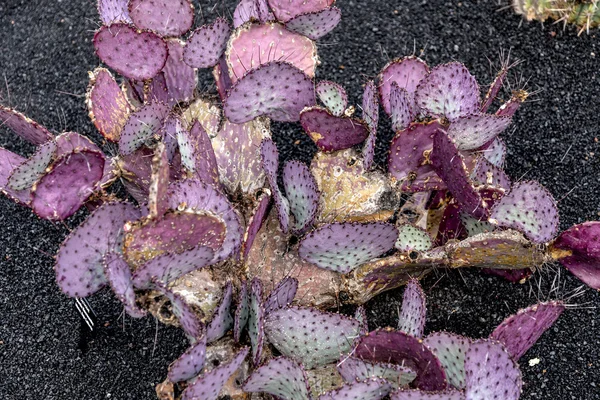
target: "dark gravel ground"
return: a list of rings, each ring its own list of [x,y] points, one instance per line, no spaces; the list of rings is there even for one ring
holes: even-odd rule
[[[349,1],[339,0],[345,18],[339,27],[320,42],[321,65],[318,76],[344,83],[352,100],[358,104],[365,79],[375,76],[390,58],[417,52],[432,65],[453,60],[463,61],[484,86],[494,78],[487,59],[497,60],[500,49],[512,49],[512,56],[524,61],[519,70],[538,94],[517,113],[513,132],[504,135],[509,146],[508,171],[512,177],[541,180],[559,200],[563,229],[575,223],[599,219],[600,151],[597,138],[600,134],[600,50],[597,33],[577,38],[575,29],[562,30],[556,26],[526,23],[494,1]],[[95,337],[80,341],[80,320],[71,300],[62,295],[54,283],[52,256],[69,230],[82,220],[81,214],[61,225],[40,221],[28,211],[3,198],[0,202],[0,399],[153,399],[154,385],[164,379],[167,365],[183,351],[187,344],[179,330],[155,324],[152,318],[122,321],[120,305],[105,290],[89,299],[99,316],[100,326]],[[89,71],[98,64],[90,42],[97,18],[93,1],[42,0],[38,1],[4,0],[0,2],[0,103],[9,104],[56,131],[75,130],[100,141],[87,117],[83,99]],[[588,289],[580,296],[567,301],[573,305],[521,360],[524,383],[523,399],[599,399],[600,393],[600,295]],[[504,317],[538,300],[570,297],[580,282],[556,266],[537,274],[527,284],[515,285],[471,271],[440,273],[423,281],[429,295],[429,330],[448,330],[476,337],[487,336]],[[371,303],[369,315],[372,327],[394,325],[402,290],[384,295]],[[285,155],[296,158],[308,158],[290,143],[297,139],[307,142],[298,130],[276,124],[274,133]],[[0,146],[30,155],[32,148],[0,128]],[[207,20],[231,11],[233,6],[212,1],[201,8]],[[540,363],[530,367],[528,361],[539,357]],[[381,145],[390,138],[381,132]]]

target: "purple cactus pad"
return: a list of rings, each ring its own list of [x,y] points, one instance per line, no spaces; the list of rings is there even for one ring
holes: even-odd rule
[[[411,124],[409,128],[396,134],[391,143],[390,150],[388,156],[388,169],[393,178],[399,181],[409,183],[421,181],[425,177],[430,176],[433,171],[429,159],[432,151],[434,134],[443,128],[437,121],[429,123],[419,123]],[[429,179],[435,181],[435,177]],[[437,178],[438,182],[442,180]]]
[[[165,253],[153,258],[142,265],[136,270],[133,276],[133,282],[135,287],[141,289],[147,289],[151,286],[154,279],[166,284],[188,273],[206,266],[210,265],[215,253],[211,248],[204,246],[199,246],[179,253]]]
[[[103,176],[104,170],[105,158],[102,153],[84,150],[64,155],[53,164],[46,173],[33,187],[31,206],[38,217],[50,220],[64,220],[75,213],[93,193]]]
[[[379,83],[379,91],[383,108],[388,115],[391,116],[391,106],[390,102],[392,85],[396,83],[400,88],[405,89],[408,95],[413,115],[418,114],[418,107],[415,103],[415,92],[419,84],[429,73],[429,68],[425,62],[418,58],[414,57],[407,57],[402,59],[392,61],[384,67],[378,77]]]
[[[499,116],[512,117],[520,107],[522,103],[526,100],[529,95],[526,91],[521,90],[514,93],[510,100],[503,104],[502,105],[495,114],[495,115]]]
[[[276,121],[287,122],[299,121],[301,111],[306,107],[312,106],[315,102],[314,88],[311,79],[294,66],[285,62],[271,62],[250,71],[231,88],[224,102],[224,113],[228,120],[234,123],[243,123],[264,115]]]
[[[271,360],[255,370],[242,387],[244,391],[249,393],[260,392],[267,393],[276,397],[288,400],[309,400],[310,396],[305,371],[295,362],[285,357],[279,357]]]
[[[600,221],[590,221],[572,227],[560,234],[552,246],[554,250],[559,249],[557,258],[560,263],[588,286],[596,290],[600,289]]]
[[[502,278],[510,282],[515,283],[523,283],[532,275],[534,271],[530,268],[518,269],[501,269],[483,268],[481,271],[486,274]]]
[[[558,210],[556,202],[550,192],[536,181],[522,181],[514,184],[509,193],[496,202],[492,208],[489,221],[499,226],[518,230],[535,243],[544,243],[552,239],[557,233],[559,221]]]
[[[247,258],[256,237],[268,215],[268,211],[270,210],[271,196],[268,191],[263,192],[258,200],[258,204],[253,211],[248,223],[247,226],[242,246],[242,255],[244,260]]]
[[[225,54],[228,67],[228,73],[234,84],[250,71],[272,62],[287,62],[311,78],[315,77],[315,71],[318,61],[315,43],[307,37],[287,30],[283,25],[273,22],[263,24],[249,23],[235,30],[229,40]]]
[[[455,145],[445,132],[439,130],[434,134],[433,149],[431,156],[432,165],[438,175],[443,179],[451,193],[462,208],[463,211],[477,218],[486,218],[488,210],[487,205],[482,199],[480,194],[475,188],[469,176],[466,164],[464,158]]]
[[[304,130],[311,138],[321,151],[330,152],[349,148],[361,143],[367,138],[369,131],[366,123],[360,120],[346,116],[336,117],[327,110],[321,107],[315,106],[303,110],[300,114],[300,121]]]
[[[135,151],[153,139],[159,132],[169,112],[169,107],[162,103],[155,102],[146,105],[136,111],[130,115],[128,120],[124,126],[119,141],[119,151],[121,155],[130,155]]]
[[[40,145],[54,138],[53,134],[49,132],[46,128],[17,111],[0,105],[0,125],[5,126],[9,128],[18,135],[24,139],[35,145]]]
[[[397,229],[393,225],[385,223],[334,223],[321,226],[304,237],[298,250],[299,257],[319,267],[341,273],[348,273],[361,264],[379,256],[393,249],[398,233]]]
[[[249,350],[247,347],[239,351],[234,358],[230,362],[222,364],[208,372],[206,372],[188,386],[182,395],[182,400],[217,400],[217,399],[222,388],[229,379],[242,364],[248,354]]]
[[[423,342],[436,356],[441,363],[445,371],[449,384],[458,389],[464,389],[466,385],[465,368],[465,356],[471,342],[470,339],[453,333],[441,332],[435,332],[426,337]]]
[[[419,84],[415,94],[415,98],[416,104],[430,114],[437,117],[444,117],[452,122],[461,117],[477,113],[480,107],[479,98],[479,88],[475,79],[463,64],[456,62],[440,65],[432,69],[431,73]]]
[[[313,40],[317,40],[331,31],[337,26],[341,19],[341,10],[335,6],[327,9],[319,11],[301,14],[286,22],[285,27],[289,30],[305,36]]]
[[[228,282],[225,287],[221,301],[218,306],[213,315],[211,321],[207,326],[206,332],[207,342],[210,343],[222,338],[226,333],[226,332],[232,328],[234,322],[230,312],[232,301],[232,286],[231,282]]]
[[[503,85],[508,73],[508,71],[512,65],[507,62],[503,64],[501,70],[497,74],[494,80],[490,86],[487,92],[481,107],[480,112],[483,113],[487,112],[487,111],[493,102],[496,98]]]
[[[90,118],[98,130],[107,140],[115,142],[119,140],[121,132],[126,122],[131,111],[131,108],[124,94],[112,75],[107,69],[101,68],[96,68],[90,75],[90,80],[86,98],[86,102]]]
[[[252,280],[250,289],[249,304],[248,332],[250,339],[252,350],[252,361],[254,365],[258,365],[260,363],[264,342],[265,330],[264,332],[265,322],[265,310],[262,299],[263,295],[263,290],[261,281],[257,278]]]
[[[516,400],[520,397],[522,385],[521,373],[516,363],[511,357],[504,347],[498,342],[491,340],[482,339],[472,343],[467,351],[465,359],[466,383],[466,400],[487,400],[491,399]]]
[[[405,89],[399,87],[397,83],[393,82],[391,87],[390,98],[390,113],[392,128],[395,132],[405,130],[413,120],[411,105],[411,100],[408,93]]]
[[[172,105],[180,102],[189,101],[193,99],[197,83],[196,71],[185,62],[185,49],[187,49],[187,45],[184,47],[183,41],[176,39],[169,39],[167,42],[169,55],[162,71],[164,75],[168,92],[168,104]]]
[[[377,92],[374,81],[370,80],[365,86],[362,102],[362,117],[369,128],[369,135],[366,140],[363,149],[363,168],[367,170],[371,169],[374,160],[376,140],[377,140],[377,131],[379,119],[379,102]]]
[[[364,382],[356,382],[344,385],[343,387],[333,390],[322,395],[317,400],[380,400],[386,397],[391,392],[393,388],[391,384],[385,380],[377,379],[372,379]]]
[[[220,181],[230,195],[235,195],[240,191],[245,195],[252,196],[263,187],[265,180],[265,174],[261,164],[260,144],[263,139],[270,137],[269,121],[258,119],[242,124],[234,124],[225,120],[217,135],[211,139],[219,170]]]
[[[194,18],[194,9],[191,0],[179,0],[175,1],[165,0],[129,0],[128,12],[133,22],[139,29],[147,29],[155,32],[162,36],[169,37],[181,36],[185,33],[192,27]]]
[[[546,303],[539,303],[518,311],[518,313],[511,316],[504,320],[491,334],[489,338],[497,340],[503,344],[508,352],[515,361],[519,360],[536,341],[540,338],[542,334],[552,326],[565,309],[564,303],[560,302],[550,302]]]
[[[158,102],[166,104],[172,106],[176,103],[168,101],[170,98],[168,90],[164,71],[161,71],[152,79],[150,85],[146,89],[145,102]]]
[[[188,40],[183,53],[183,61],[192,68],[208,68],[216,65],[223,54],[231,31],[229,24],[225,18],[218,18],[211,24],[204,25],[194,31]]]
[[[293,301],[297,291],[298,285],[298,280],[290,277],[286,277],[278,283],[278,284],[271,292],[264,303],[265,313],[268,314],[278,309],[288,306]]]
[[[137,306],[135,296],[130,267],[127,264],[120,253],[114,250],[106,253],[104,257],[104,273],[114,293],[124,306],[125,311],[133,318],[139,318],[144,317],[147,313],[145,310]]]
[[[259,13],[258,9],[257,0],[240,0],[234,11],[233,16],[233,23],[235,29],[253,20],[259,20]]]
[[[149,191],[149,187],[151,176],[151,161],[153,157],[153,151],[145,146],[128,155],[117,157],[117,164],[123,178],[122,181],[128,193],[140,204],[147,203]]]
[[[276,146],[273,140],[269,139],[266,139],[262,141],[260,148],[262,161],[262,165],[270,185],[280,224],[282,232],[287,234],[290,224],[290,212],[288,200],[284,197],[279,188],[277,180],[277,174],[279,163],[279,154]]]
[[[348,100],[346,92],[342,86],[332,81],[320,81],[316,86],[315,90],[320,100],[334,116],[339,117],[343,115],[347,106]]]
[[[240,248],[243,235],[243,230],[238,213],[229,202],[227,198],[215,188],[200,181],[195,179],[188,179],[170,184],[169,190],[170,208],[175,209],[184,204],[191,208],[198,210],[206,210],[218,216],[225,222],[226,228],[226,235],[221,249],[215,252],[215,263],[224,259],[232,255],[237,258]]]
[[[140,265],[159,255],[171,253],[181,253],[199,246],[207,246],[215,252],[221,249],[226,233],[226,225],[220,217],[212,213],[201,210],[187,210],[182,211],[172,210],[159,217],[147,217],[137,223],[128,225],[126,229],[127,234],[124,247],[124,251],[127,261],[132,265]]]
[[[309,1],[303,0],[268,0],[268,3],[278,21],[286,22],[298,15],[308,13],[321,11],[331,6],[335,0],[313,0]]]
[[[199,374],[202,370],[205,363],[207,344],[206,335],[202,335],[202,337],[175,361],[169,366],[168,379],[173,382],[180,382],[190,380]]]
[[[426,318],[426,297],[418,280],[412,279],[407,283],[404,292],[401,311],[399,317],[398,330],[418,338],[422,338],[423,336]]]
[[[511,187],[511,180],[502,168],[497,167],[491,163],[484,157],[480,157],[477,161],[477,163],[471,175],[474,182],[484,186],[502,189],[505,191],[509,191]]]
[[[306,164],[296,160],[286,162],[283,172],[283,183],[291,213],[294,217],[294,222],[291,227],[292,231],[301,234],[310,228],[316,216],[319,202],[319,193],[316,182],[310,170]]]
[[[402,332],[390,330],[378,330],[360,338],[355,350],[354,356],[368,361],[375,362],[391,363],[408,367],[417,373],[417,377],[413,383],[416,387],[422,390],[445,390],[447,385],[445,373],[440,362],[430,350],[418,339]]]
[[[96,33],[93,40],[93,44],[97,55],[103,62],[123,76],[135,80],[151,79],[162,70],[168,57],[168,51],[166,42],[153,32],[139,31],[126,24],[118,23],[107,26],[103,26]]]
[[[191,341],[193,343],[200,339],[204,330],[204,326],[197,315],[193,310],[189,304],[185,302],[183,298],[178,294],[172,291],[163,283],[157,280],[154,280],[152,286],[163,295],[168,298],[171,303],[173,313],[178,319],[183,330]]]
[[[265,316],[265,331],[267,339],[279,351],[284,355],[300,363],[309,369],[331,363],[339,359],[340,355],[350,351],[355,338],[359,336],[360,326],[358,321],[339,314],[329,313],[309,308],[290,307],[275,310]]]
[[[243,280],[240,288],[238,300],[238,304],[235,312],[234,323],[234,340],[239,343],[242,331],[245,327],[248,321],[249,315],[249,303],[250,301],[248,289],[248,284],[246,280]]]
[[[183,166],[191,173],[194,178],[213,186],[218,187],[219,183],[219,173],[215,154],[208,134],[199,121],[195,121],[190,131],[180,131],[177,137]]]
[[[232,80],[228,73],[228,69],[226,60],[224,54],[219,60],[219,62],[214,66],[213,71],[213,75],[219,96],[221,101],[224,101],[227,96],[227,93],[233,84]]]
[[[435,392],[429,392],[418,390],[403,390],[398,391],[391,394],[390,400],[465,400],[465,396],[464,392],[451,389]]]
[[[349,383],[375,378],[385,379],[395,388],[408,385],[416,378],[416,373],[409,368],[400,365],[385,363],[380,363],[376,362],[372,363],[352,356],[343,356],[337,365],[337,370],[346,382]]]
[[[104,204],[97,209],[77,228],[68,236],[59,249],[56,258],[55,270],[57,283],[64,293],[72,297],[85,297],[97,291],[107,282],[104,272],[104,257],[108,252],[119,249],[123,241],[123,225],[128,221],[139,219],[140,212],[133,204],[116,202]]]
[[[109,25],[117,22],[132,23],[128,10],[128,0],[98,0],[97,7],[100,18],[104,25]]]
[[[474,115],[469,115],[458,118],[451,123],[447,131],[448,136],[451,138],[459,150],[473,150],[481,147],[492,140],[506,129],[511,124],[511,117],[506,117],[484,114],[476,114]]]

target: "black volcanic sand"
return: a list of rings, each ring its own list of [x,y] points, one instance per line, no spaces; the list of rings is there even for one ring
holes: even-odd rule
[[[576,30],[525,22],[495,1],[338,1],[344,16],[340,27],[320,41],[318,78],[334,80],[344,84],[352,102],[360,104],[363,83],[377,74],[390,58],[417,53],[431,65],[456,60],[464,62],[484,87],[494,78],[487,58],[497,62],[500,49],[510,50],[513,57],[524,61],[518,69],[536,95],[518,113],[512,128],[503,135],[509,146],[507,161],[509,175],[516,179],[538,179],[559,199],[563,230],[573,224],[599,218],[600,169],[598,137],[600,133],[600,49],[597,29],[592,35],[577,37]],[[154,385],[165,377],[167,365],[187,347],[180,330],[159,325],[150,317],[138,320],[120,318],[122,309],[106,289],[89,299],[99,316],[98,334],[89,340],[80,340],[81,324],[72,300],[61,294],[54,282],[52,256],[70,229],[82,221],[83,212],[60,225],[38,220],[30,211],[1,198],[0,225],[0,399],[154,399]],[[101,141],[87,117],[83,96],[87,85],[87,72],[99,64],[90,44],[97,18],[93,1],[40,0],[34,1],[3,0],[0,4],[0,103],[12,105],[56,132],[72,129]],[[506,316],[538,300],[569,298],[581,283],[558,266],[550,266],[524,285],[515,285],[472,271],[440,272],[423,280],[429,303],[428,330],[447,330],[476,337],[486,336]],[[521,360],[524,384],[523,399],[600,399],[600,329],[599,294],[588,289],[580,296],[567,301],[573,305]],[[402,289],[381,296],[369,305],[370,328],[395,324]],[[296,126],[274,124],[274,135],[284,155],[308,160],[315,147],[307,146],[303,154],[293,142],[308,143]],[[29,156],[33,148],[0,127],[0,145]],[[229,15],[234,7],[213,2],[201,8],[207,22],[218,15]],[[380,131],[379,156],[390,137],[384,125]],[[212,89],[207,73],[200,89]],[[529,360],[538,358],[539,363],[530,367]],[[511,83],[518,86],[519,79],[513,76]]]

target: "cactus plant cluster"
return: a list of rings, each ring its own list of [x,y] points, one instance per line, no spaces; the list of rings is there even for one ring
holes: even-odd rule
[[[0,121],[39,148],[29,159],[0,148],[0,190],[47,220],[65,220],[85,204],[92,213],[62,244],[56,257],[56,280],[61,290],[70,297],[87,297],[108,284],[131,317],[138,318],[150,312],[165,323],[182,327],[193,346],[170,367],[168,380],[157,387],[159,398],[172,398],[183,389],[182,399],[216,399],[219,393],[262,392],[289,399],[381,398],[393,392],[392,399],[519,398],[520,378],[516,360],[562,312],[562,304],[539,305],[506,322],[490,339],[479,341],[443,334],[421,343],[425,318],[424,297],[415,280],[436,268],[480,267],[511,280],[522,280],[546,263],[557,260],[592,288],[600,289],[600,222],[588,222],[558,234],[558,211],[553,196],[536,181],[512,182],[503,169],[506,147],[500,136],[528,94],[518,90],[493,113],[489,113],[511,66],[504,64],[482,100],[478,83],[462,63],[453,62],[432,68],[419,58],[407,57],[389,62],[375,80],[366,82],[359,119],[341,84],[314,80],[319,61],[315,41],[336,27],[341,13],[330,1],[241,0],[233,15],[233,28],[224,17],[193,30],[194,10],[190,1],[98,0],[102,24],[92,40],[99,59],[120,77],[101,67],[91,73],[86,102],[92,121],[107,142],[116,143],[117,153],[111,158],[86,137],[71,131],[58,136],[14,110],[0,107]],[[361,305],[375,295],[408,283],[399,329],[368,333],[365,313],[360,307],[355,318],[320,311],[343,303]],[[281,161],[270,130],[270,121],[298,122],[319,149],[309,166],[296,160]],[[394,131],[385,172],[374,163],[381,105]],[[219,98],[200,94],[196,89],[198,68],[212,68]],[[119,201],[111,185],[121,181],[129,197]],[[447,365],[455,351],[468,357],[457,364]],[[241,387],[233,385],[235,373],[248,381]],[[331,370],[338,380],[324,381]]]
[[[407,284],[397,329],[387,328],[369,332],[364,309],[360,306],[353,317],[290,305],[299,284],[294,278],[286,278],[265,298],[261,281],[256,279],[240,291],[235,317],[231,318],[231,285],[227,289],[212,321],[186,352],[170,365],[168,378],[156,388],[160,399],[174,399],[174,393],[182,392],[182,399],[216,399],[218,393],[235,398],[245,393],[269,395],[285,400],[336,399],[405,399],[518,399],[521,391],[521,375],[517,361],[558,318],[566,308],[562,302],[539,303],[508,317],[486,339],[473,339],[447,332],[432,332],[425,336],[426,298],[417,280],[412,280]],[[214,325],[235,329],[235,341],[210,334]],[[252,347],[242,347],[238,342],[245,327]],[[211,368],[210,361],[216,357],[217,348],[220,352],[220,365]],[[232,381],[244,382],[236,386]],[[274,350],[282,355],[275,357]]]
[[[567,24],[571,24],[576,25],[579,29],[579,34],[585,32],[589,33],[590,28],[597,28],[600,24],[600,2],[597,0],[512,0],[512,6],[516,13],[522,15],[528,20],[538,20],[543,22],[550,19]]]

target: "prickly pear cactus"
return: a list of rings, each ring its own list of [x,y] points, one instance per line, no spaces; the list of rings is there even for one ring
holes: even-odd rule
[[[517,14],[523,15],[529,21],[534,20],[543,21],[550,19],[567,24],[571,24],[576,25],[579,29],[579,34],[584,32],[589,33],[590,28],[597,28],[600,24],[600,2],[597,0],[512,0],[513,8]]]
[[[242,0],[235,11],[233,25],[223,17],[192,30],[195,13],[191,1],[163,2],[139,0],[98,0],[102,24],[92,40],[97,57],[108,67],[91,72],[86,102],[92,122],[111,146],[111,158],[86,137],[72,131],[57,135],[14,110],[0,106],[0,122],[38,148],[28,159],[0,148],[0,190],[48,220],[65,220],[86,204],[92,213],[61,245],[55,262],[57,286],[69,297],[87,297],[109,285],[129,316],[141,319],[150,312],[164,323],[182,327],[192,346],[170,366],[167,379],[156,388],[160,399],[248,398],[244,392],[295,400],[325,399],[488,398],[518,399],[522,385],[517,361],[565,309],[561,303],[547,303],[524,310],[498,327],[489,339],[474,340],[449,333],[425,334],[426,300],[417,280],[437,268],[487,268],[504,277],[524,276],[556,259],[588,285],[599,287],[598,225],[588,222],[558,234],[558,210],[552,195],[536,181],[513,182],[503,170],[506,148],[501,138],[527,94],[519,90],[495,112],[489,111],[506,78],[510,63],[505,63],[483,97],[477,79],[458,61],[432,67],[414,56],[393,60],[365,88],[360,119],[341,84],[314,80],[319,63],[316,41],[337,26],[341,12],[331,1]],[[327,311],[343,304],[362,305],[381,292],[407,284],[397,329],[382,329],[370,332],[363,307],[353,317]],[[318,148],[310,164],[281,158],[269,122],[296,123]],[[375,152],[381,104],[394,132],[385,164]],[[199,68],[212,68],[217,94],[200,94],[196,86]],[[111,183],[121,181],[129,198],[118,201]]]

